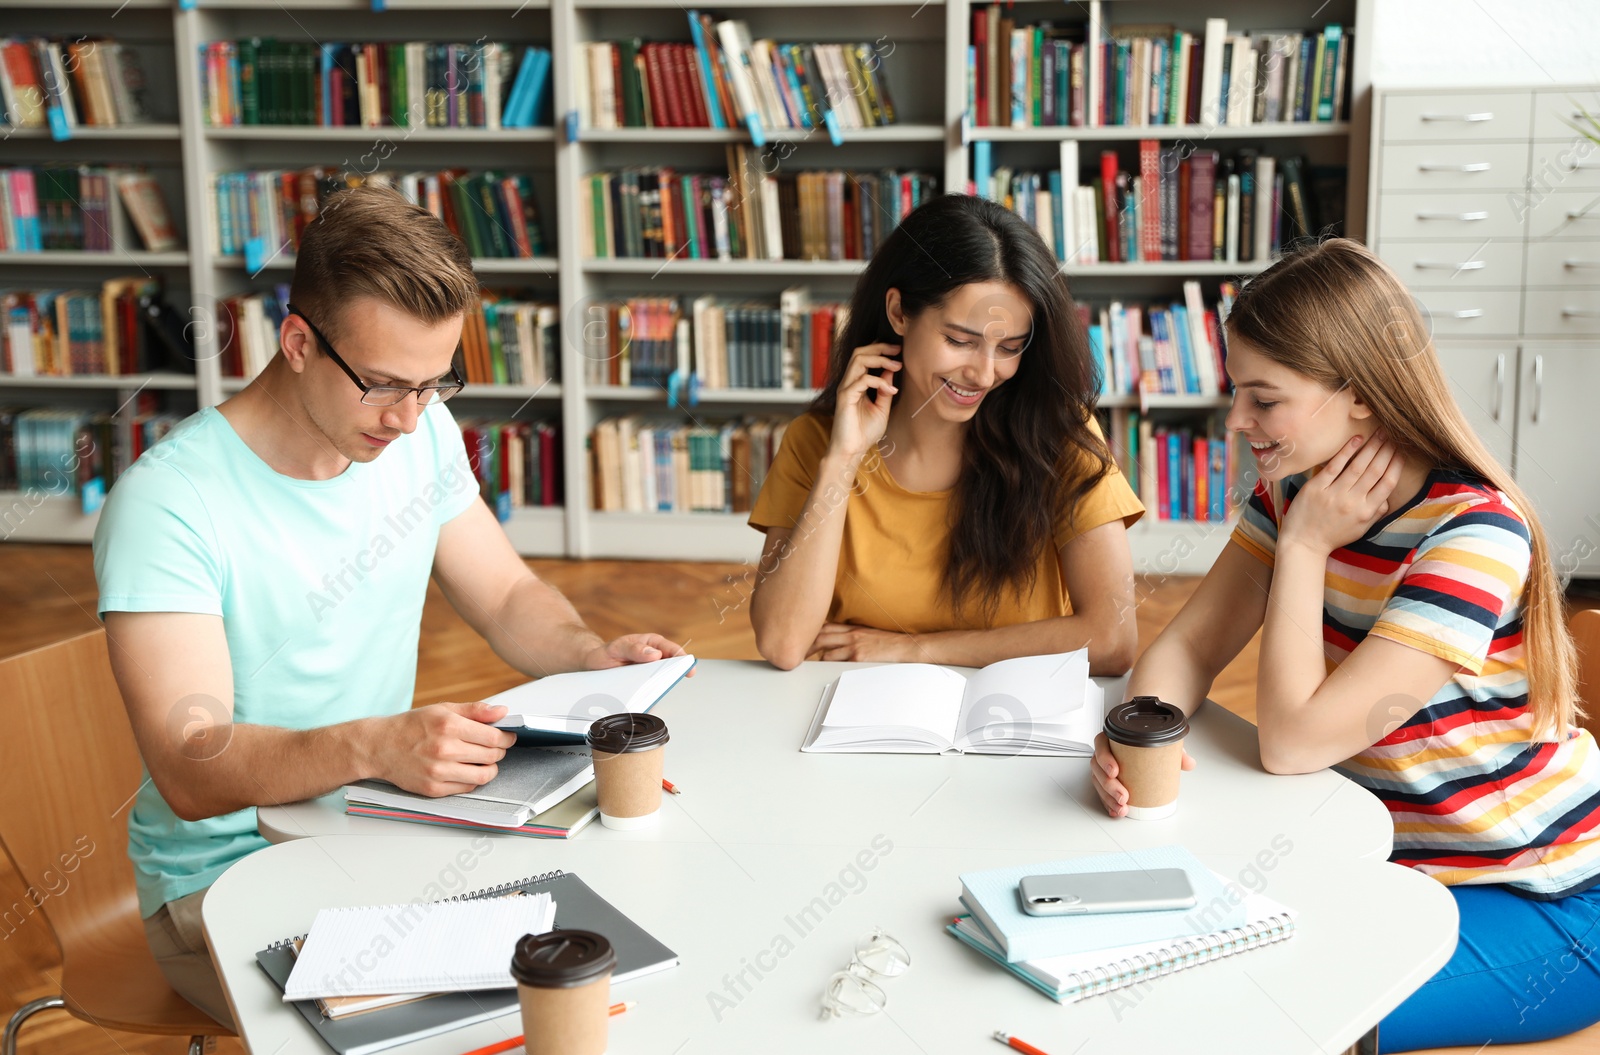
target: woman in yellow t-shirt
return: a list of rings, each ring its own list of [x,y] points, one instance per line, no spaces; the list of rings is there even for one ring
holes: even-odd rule
[[[915,661],[977,666],[1012,657],[1087,648],[1093,674],[1117,675],[1129,669],[1136,651],[1132,562],[1125,531],[1144,510],[1112,461],[1092,415],[1097,387],[1086,335],[1053,255],[1028,223],[995,202],[966,195],[935,198],[909,214],[876,253],[856,286],[825,385],[809,411],[789,425],[748,522],[767,536],[750,612],[759,650],[772,664],[787,670],[805,659]]]

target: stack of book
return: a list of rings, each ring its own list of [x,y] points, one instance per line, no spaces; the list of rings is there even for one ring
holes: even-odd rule
[[[5,108],[0,123],[19,128],[50,128],[59,137],[70,135],[70,130],[79,126],[114,127],[149,123],[152,119],[148,101],[145,76],[137,50],[110,38],[76,38],[69,41],[0,37],[0,98]]]
[[[751,38],[748,25],[740,20],[715,21],[708,15],[690,10],[689,22],[693,43],[645,42],[638,38],[584,44],[579,95],[580,119],[585,128],[694,127],[803,130],[864,128],[894,124],[895,114],[879,47],[870,43],[798,44]]]
[[[203,114],[208,125],[313,125],[329,127],[371,127],[524,128],[551,123],[551,54],[546,48],[489,42],[310,43],[257,37],[200,44],[198,58]]]
[[[684,173],[668,168],[639,168],[591,173],[580,183],[579,220],[580,240],[585,257],[717,259],[801,259],[866,260],[908,212],[937,194],[937,180],[929,174],[910,171],[855,172],[832,170],[773,176],[767,172],[757,153],[739,145],[727,150],[728,174]]]
[[[1263,894],[1250,892],[1210,870],[1179,845],[1070,860],[1019,865],[962,875],[961,914],[945,930],[1047,997],[1062,1003],[1071,1003],[1292,938],[1297,913]],[[1020,909],[1017,888],[1023,876],[1179,867],[1186,873],[1197,898],[1193,909],[1068,916],[1030,916]]]
[[[749,512],[781,441],[787,420],[753,419],[712,426],[687,426],[679,422],[632,415],[599,421],[589,439],[594,509],[601,511],[652,512]]]
[[[265,258],[279,251],[296,251],[305,229],[338,191],[367,182],[392,188],[407,199],[426,208],[445,223],[477,258],[528,258],[545,255],[549,251],[531,179],[528,175],[449,169],[435,172],[375,173],[364,176],[345,169],[318,166],[296,170],[253,170],[209,173],[206,181],[213,219],[210,234],[212,250],[218,254]]]
[[[1244,467],[1252,463],[1243,453],[1244,441],[1214,422],[1197,426],[1158,423],[1145,411],[1118,407],[1102,411],[1102,427],[1114,460],[1155,519],[1224,523],[1233,517],[1248,497],[1251,489],[1243,478]]]
[[[142,373],[161,366],[168,351],[150,325],[152,308],[159,312],[162,298],[160,282],[144,275],[108,279],[97,289],[31,290],[17,289],[0,290],[0,312],[4,325],[0,332],[0,374],[23,376],[119,375]]]
[[[126,166],[99,166],[82,165],[67,167],[20,167],[0,169],[0,252],[27,252],[58,250],[109,252],[139,247],[152,251],[166,251],[178,247],[178,238],[160,185],[150,173]]]
[[[562,505],[560,432],[557,425],[547,422],[462,418],[458,420],[471,466],[478,480],[481,495],[500,521],[509,521],[515,509]]]
[[[1235,126],[1281,122],[1329,122],[1345,120],[1349,112],[1351,32],[1337,23],[1317,29],[1229,33],[1226,18],[1206,18],[1203,34],[1180,30],[1170,24],[1111,25],[1107,31],[1081,23],[1044,22],[1018,27],[1009,5],[990,4],[973,8],[968,59],[968,111],[978,127],[1213,125]]]
[[[835,336],[847,318],[848,304],[811,301],[808,287],[798,286],[784,290],[777,305],[747,302],[723,302],[709,293],[695,298],[645,297],[587,305],[586,312],[594,324],[581,327],[587,341],[584,354],[589,383],[665,388],[673,392],[674,374],[680,387],[692,374],[693,384],[703,389],[756,388],[806,391],[826,381],[829,355]]]
[[[1205,306],[1198,281],[1183,282],[1183,300],[1163,305],[1137,305],[1114,301],[1100,308],[1079,302],[1078,313],[1087,330],[1102,395],[1222,395],[1232,390],[1225,371],[1224,322],[1238,289],[1232,281],[1220,282],[1220,297],[1215,309]]]
[[[0,408],[0,491],[19,491],[42,496],[77,496],[84,515],[98,510],[108,489],[142,452],[152,446],[182,419],[180,415],[155,412],[153,393],[142,393],[123,413],[115,415],[54,408]]]
[[[1247,148],[1226,159],[1217,151],[1181,145],[1164,146],[1154,139],[1140,141],[1136,170],[1123,169],[1116,150],[1101,151],[1098,169],[1081,184],[1077,142],[1062,142],[1060,170],[1044,173],[992,166],[992,147],[986,140],[974,143],[974,190],[1013,209],[1037,229],[1060,261],[1070,264],[1169,261],[1268,261],[1292,241],[1343,229],[1346,170],[1341,166],[1311,166],[1301,155],[1269,156]]]

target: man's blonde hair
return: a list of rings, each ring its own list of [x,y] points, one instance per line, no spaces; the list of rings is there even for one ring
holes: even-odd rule
[[[332,339],[337,339],[344,307],[354,298],[371,297],[432,325],[480,305],[479,287],[468,249],[439,219],[390,188],[369,184],[337,191],[326,200],[317,218],[306,227],[297,256],[289,299]]]

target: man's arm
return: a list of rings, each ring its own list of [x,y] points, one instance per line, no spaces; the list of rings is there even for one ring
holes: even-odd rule
[[[144,762],[163,798],[181,820],[198,820],[248,807],[290,802],[322,795],[356,779],[381,778],[416,793],[434,796],[469,791],[495,777],[498,759],[516,738],[487,724],[503,716],[504,708],[475,703],[433,705],[386,717],[361,719],[304,731],[233,722],[233,673],[221,617],[186,613],[110,613],[105,615],[111,663]]]
[[[485,503],[473,501],[466,510],[441,527],[432,573],[452,606],[504,661],[529,677],[642,662],[683,654],[683,648],[657,634],[630,634],[608,643],[587,626],[565,595],[537,577],[518,555]]]

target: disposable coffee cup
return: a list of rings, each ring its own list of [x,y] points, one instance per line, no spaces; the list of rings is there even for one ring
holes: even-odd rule
[[[1111,710],[1105,719],[1104,731],[1118,766],[1118,779],[1128,790],[1127,817],[1142,820],[1160,819],[1173,815],[1177,809],[1184,738],[1189,730],[1183,710],[1154,696],[1137,696]]]
[[[603,1055],[608,1046],[610,979],[616,964],[616,955],[607,937],[585,930],[555,930],[542,934],[525,934],[517,943],[510,968],[518,990],[526,1055]]]
[[[586,738],[592,753],[601,823],[608,828],[627,830],[645,828],[658,824],[662,793],[664,745],[670,737],[663,719],[645,713],[620,713],[597,719],[590,728]]]

